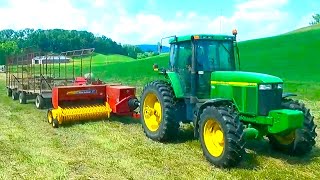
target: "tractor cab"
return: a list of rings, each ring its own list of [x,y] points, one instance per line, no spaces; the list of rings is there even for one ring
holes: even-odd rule
[[[202,34],[198,35],[191,35],[178,37],[174,37],[169,40],[170,46],[170,56],[169,71],[174,72],[177,74],[184,96],[195,96],[206,99],[210,97],[210,85],[211,73],[214,71],[232,71],[236,70],[235,41],[235,36],[209,35]],[[195,82],[193,91],[192,88],[192,82]]]

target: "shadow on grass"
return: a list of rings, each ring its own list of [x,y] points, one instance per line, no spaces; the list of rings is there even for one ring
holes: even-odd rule
[[[172,140],[167,143],[171,143],[178,144],[180,143],[184,143],[188,141],[195,140],[196,138],[194,136],[194,131],[193,126],[188,124],[188,125],[185,124],[181,126],[180,127],[179,131],[176,137],[172,138]]]
[[[280,152],[273,149],[267,140],[251,140],[246,142],[246,146],[245,147],[247,151],[244,156],[240,164],[234,168],[238,169],[255,170],[260,166],[260,162],[258,161],[258,157],[269,157],[281,160],[286,162],[292,165],[306,165],[314,161],[315,159],[320,157],[320,148],[314,146],[312,150],[309,154],[302,156],[291,156]],[[176,138],[174,138],[170,141],[164,143],[168,144],[173,143],[173,144],[184,143],[188,141],[196,140],[194,136],[193,126],[189,125],[181,128]]]
[[[313,147],[312,151],[309,153],[303,156],[293,156],[282,153],[273,149],[267,140],[259,140],[261,141],[255,140],[250,140],[252,141],[248,141],[246,145],[246,149],[247,149],[254,152],[252,153],[247,153],[245,159],[246,160],[248,159],[250,163],[246,164],[244,164],[250,168],[259,165],[259,162],[253,159],[259,156],[270,157],[284,161],[292,165],[298,164],[301,165],[305,165],[310,163],[315,159],[319,157],[320,157],[320,149],[317,147]]]
[[[121,116],[112,114],[110,118],[111,119],[106,119],[106,121],[115,122],[119,122],[126,125],[135,124],[140,124],[140,119],[136,119],[129,116]]]

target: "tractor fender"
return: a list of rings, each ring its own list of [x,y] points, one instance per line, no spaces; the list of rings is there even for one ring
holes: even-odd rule
[[[288,97],[298,96],[296,94],[292,93],[283,93],[282,96],[283,100],[284,99]]]
[[[199,124],[200,116],[203,110],[208,106],[216,106],[216,107],[226,103],[233,103],[233,101],[229,99],[218,98],[216,99],[212,99],[208,100],[203,103],[197,103],[196,105],[195,116],[193,120],[194,130],[194,134],[195,138],[198,138],[199,134],[198,128],[199,130]]]

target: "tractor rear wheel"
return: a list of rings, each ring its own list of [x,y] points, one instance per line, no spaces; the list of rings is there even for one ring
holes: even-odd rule
[[[171,138],[175,138],[179,130],[179,122],[175,120],[174,115],[174,94],[171,85],[164,81],[154,81],[147,84],[144,88],[141,98],[141,105],[140,109],[141,119],[142,126],[147,137],[153,140],[158,141],[165,141]]]
[[[274,149],[285,153],[291,155],[297,155],[295,156],[303,155],[311,151],[313,146],[315,145],[315,139],[317,135],[316,131],[315,133],[316,126],[314,122],[314,118],[310,113],[310,109],[307,109],[304,104],[297,101],[295,101],[291,99],[286,99],[288,100],[284,100],[282,104],[282,108],[294,110],[299,110],[303,112],[304,116],[303,127],[299,129],[294,130],[284,135],[270,135],[268,136],[269,140],[269,142]]]
[[[244,149],[243,128],[239,120],[238,116],[230,114],[225,108],[220,107],[209,106],[205,108],[200,116],[199,127],[199,137],[201,145],[204,155],[209,162],[218,167],[227,168],[236,166],[241,160],[245,152]]]

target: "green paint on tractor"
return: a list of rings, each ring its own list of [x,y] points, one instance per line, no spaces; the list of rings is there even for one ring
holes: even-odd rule
[[[180,83],[179,83],[180,81],[178,75],[174,72],[168,72],[167,74],[169,78],[172,85],[172,87],[174,91],[176,97],[178,98],[182,98],[184,97],[184,93]]]
[[[216,72],[212,72],[211,78],[216,81],[235,82],[240,82],[259,83],[283,83],[283,81],[278,77],[277,77],[270,75],[259,73],[252,72],[234,71],[214,71]]]
[[[194,126],[194,135],[199,138],[205,157],[213,164],[222,167],[230,167],[239,163],[243,153],[244,140],[261,138],[265,136],[269,138],[271,146],[291,154],[305,154],[310,152],[315,143],[314,139],[316,135],[314,122],[309,110],[301,103],[294,101],[283,95],[283,80],[278,77],[261,73],[240,71],[240,64],[239,51],[236,40],[237,31],[233,31],[234,36],[202,34],[182,36],[178,37],[174,36],[169,40],[170,45],[170,52],[169,67],[161,70],[161,74],[168,78],[167,82],[156,81],[148,84],[144,89],[141,102],[148,101],[144,97],[157,91],[157,102],[147,109],[155,115],[154,119],[160,119],[155,122],[159,127],[158,131],[152,132],[145,126],[143,126],[147,136],[153,140],[162,141],[171,137],[178,131],[180,122],[192,122]],[[141,108],[142,125],[144,123],[144,109]]]

